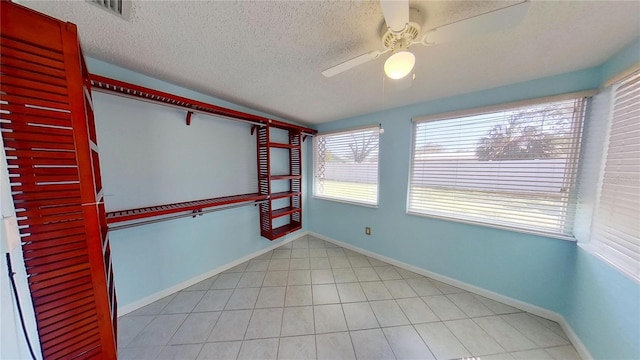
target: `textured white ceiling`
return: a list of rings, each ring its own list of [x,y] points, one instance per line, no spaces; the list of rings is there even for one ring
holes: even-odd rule
[[[599,65],[640,35],[640,1],[533,1],[523,22],[515,29],[429,47],[414,45],[411,49],[416,55],[416,77],[411,87],[404,89],[382,76],[385,56],[331,78],[322,77],[321,71],[343,61],[374,49],[382,49],[379,36],[383,18],[378,2],[350,1],[264,1],[260,2],[198,1],[136,1],[132,2],[130,19],[125,21],[86,1],[19,1],[23,5],[78,25],[85,53],[95,58],[214,96],[306,124],[319,123],[562,73]],[[507,5],[506,1],[411,1],[411,6],[419,9],[424,18],[423,29],[429,29]]]

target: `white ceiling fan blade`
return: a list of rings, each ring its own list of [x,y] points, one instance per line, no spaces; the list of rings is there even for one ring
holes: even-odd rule
[[[510,6],[483,14],[453,23],[439,27],[429,31],[425,36],[423,40],[423,44],[435,44],[463,39],[473,36],[512,28],[522,21],[526,14],[530,4],[529,0],[521,3]]]
[[[409,21],[409,0],[381,0],[380,2],[383,13],[387,26],[394,32],[401,32]]]
[[[321,72],[326,77],[331,77],[338,74],[360,65],[377,58],[386,51],[375,50],[359,56],[346,61]]]

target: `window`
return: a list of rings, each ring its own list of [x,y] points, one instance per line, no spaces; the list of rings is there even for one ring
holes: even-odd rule
[[[314,139],[314,196],[319,198],[374,206],[378,204],[378,162],[380,126],[376,126],[322,134],[317,135]]]
[[[575,95],[550,102],[529,103],[524,106],[503,106],[471,111],[459,115],[414,119],[414,134],[408,205],[408,212],[562,238],[573,239],[571,234],[575,209],[574,187],[576,178],[581,129],[587,103],[586,98]]]
[[[614,86],[614,101],[605,156],[606,160],[600,183],[600,192],[592,223],[591,240],[587,247],[604,260],[635,280],[640,282],[640,220],[639,216],[640,202],[640,70]]]

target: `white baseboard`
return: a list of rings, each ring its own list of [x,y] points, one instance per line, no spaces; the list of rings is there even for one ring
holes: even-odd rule
[[[465,290],[505,304],[558,323],[561,327],[582,359],[589,360],[593,359],[590,353],[562,315],[553,311],[531,304],[473,285],[418,267],[351,245],[314,232],[308,232],[308,235],[327,241],[348,249],[378,260],[383,261],[398,267],[439,281]]]
[[[169,295],[182,290],[200,282],[210,277],[227,270],[274,249],[309,234],[307,230],[294,235],[293,236],[278,242],[270,246],[233,261],[187,280],[141,299],[118,308],[118,316],[122,316],[140,308],[150,304]]]
[[[574,347],[583,360],[592,360],[594,359],[589,351],[574,331],[573,329],[562,315],[558,314],[559,317],[560,318],[554,321],[558,322]]]

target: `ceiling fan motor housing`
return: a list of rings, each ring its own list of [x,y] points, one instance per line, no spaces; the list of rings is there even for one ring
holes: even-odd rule
[[[410,8],[409,17],[409,21],[404,29],[400,33],[392,32],[385,22],[383,24],[381,33],[382,43],[385,48],[394,51],[403,50],[409,47],[412,43],[418,39],[421,31],[421,25],[422,21],[419,10],[414,8]]]

